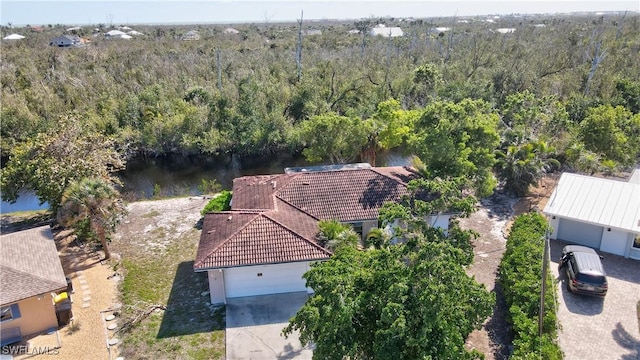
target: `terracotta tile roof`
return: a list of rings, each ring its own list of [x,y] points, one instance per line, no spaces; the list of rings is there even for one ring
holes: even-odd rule
[[[299,209],[319,219],[336,219],[342,222],[378,219],[379,209],[386,201],[397,201],[404,195],[408,195],[406,182],[416,174],[410,169],[403,167],[393,167],[391,168],[379,168],[337,171],[300,173],[274,195]]]
[[[273,194],[287,183],[290,177],[283,174],[277,175],[270,175],[248,176],[237,178],[233,180],[233,190],[232,209],[237,210],[247,209],[256,210],[267,210],[274,209],[274,199]]]
[[[66,288],[66,280],[49,225],[28,230],[7,234],[0,236],[0,290],[0,304],[4,305],[34,296]]]
[[[232,211],[205,214],[202,233],[194,266],[195,270],[275,263],[327,259],[331,253],[314,242],[318,231],[318,220],[336,219],[345,222],[377,219],[383,202],[397,201],[408,192],[406,182],[417,176],[413,169],[406,167],[386,167],[327,171],[272,175],[248,176],[234,179]]]
[[[252,212],[234,211],[214,213],[209,213],[205,217],[200,243],[194,264],[194,270],[200,270],[240,266],[327,259],[330,255],[329,251],[316,244],[314,240],[317,232],[317,220],[297,211],[275,210],[264,212]],[[287,225],[293,225],[294,229]]]

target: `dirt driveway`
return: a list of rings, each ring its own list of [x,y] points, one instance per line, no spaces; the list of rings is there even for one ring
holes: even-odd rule
[[[562,248],[566,243],[559,241],[551,241],[552,272],[558,281],[558,296],[559,300],[558,317],[561,327],[559,334],[559,343],[564,353],[564,360],[603,359],[640,360],[640,331],[638,322],[636,306],[640,299],[640,262],[615,255],[603,253],[602,263],[607,275],[609,287],[607,295],[604,299],[576,295],[568,291],[565,284],[566,273],[559,277],[558,270],[558,261]]]

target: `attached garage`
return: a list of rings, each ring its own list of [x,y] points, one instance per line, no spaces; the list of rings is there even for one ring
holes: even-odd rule
[[[299,292],[308,290],[302,277],[309,268],[309,262],[298,262],[296,263],[290,263],[250,266],[224,269],[224,275],[225,293],[227,298],[231,298],[261,295],[278,293]]]
[[[630,182],[592,177],[574,174],[563,173],[549,200],[545,207],[544,212],[549,218],[549,222],[552,230],[549,238],[587,246],[606,252],[626,257],[640,259],[640,245],[636,240],[640,235],[640,183]]]
[[[578,222],[570,219],[560,219],[558,224],[557,239],[569,242],[576,243],[598,249],[600,248],[603,231],[603,227],[601,226],[585,223]]]

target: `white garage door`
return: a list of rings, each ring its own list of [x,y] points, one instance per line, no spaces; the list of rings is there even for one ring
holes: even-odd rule
[[[302,279],[303,274],[309,269],[308,262],[299,262],[297,263],[290,263],[232,268],[225,269],[224,274],[225,290],[227,298],[261,295],[303,291],[307,291],[304,278]]]
[[[599,250],[602,237],[603,229],[601,226],[578,222],[566,219],[559,219],[558,239],[577,244],[588,246]]]
[[[629,234],[625,232],[614,229],[610,229],[603,232],[602,241],[600,250],[618,255],[625,256],[626,252],[629,247],[628,238],[629,240]]]

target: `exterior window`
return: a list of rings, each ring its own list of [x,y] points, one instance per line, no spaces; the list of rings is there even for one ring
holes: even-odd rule
[[[634,240],[633,247],[636,248],[640,249],[640,234],[639,234],[637,235],[636,235]]]
[[[0,311],[1,313],[0,322],[2,322],[20,318],[21,316],[18,304],[13,304],[9,306],[2,306]]]
[[[11,310],[11,306],[3,306],[1,309],[1,314],[0,321],[5,321],[13,319],[13,315]]]
[[[359,234],[362,239],[363,231],[363,223],[361,222],[357,222],[355,223],[351,223],[351,225],[354,231]]]

